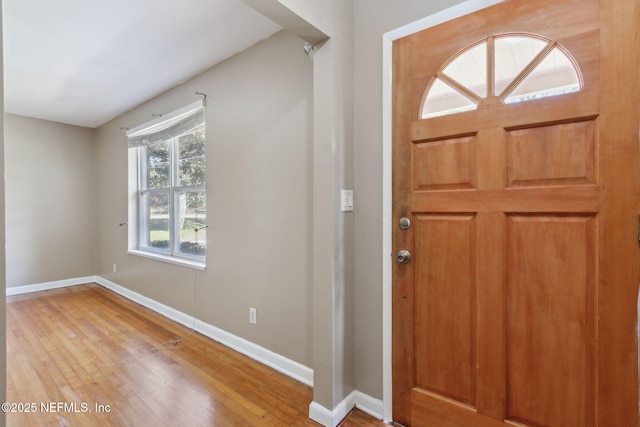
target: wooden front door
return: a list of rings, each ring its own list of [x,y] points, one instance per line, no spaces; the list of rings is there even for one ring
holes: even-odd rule
[[[638,225],[639,202],[638,134],[639,100],[638,21],[640,6],[636,0],[510,0],[393,42],[394,89],[393,234],[394,256],[403,249],[411,253],[410,263],[393,263],[393,421],[408,426],[638,426],[638,355],[636,337],[636,308],[639,274]],[[577,86],[541,94],[518,89],[554,48],[576,71]],[[495,53],[513,41],[529,38],[542,41],[542,51],[530,54],[530,63],[505,82],[499,78],[508,61]],[[462,96],[459,111],[430,114],[430,91],[444,90]],[[466,51],[485,59],[464,65],[457,74],[446,67]],[[481,73],[485,88],[470,88],[462,81],[472,72]],[[540,72],[536,79],[553,87],[553,76]],[[404,216],[411,222],[405,231],[398,226]]]

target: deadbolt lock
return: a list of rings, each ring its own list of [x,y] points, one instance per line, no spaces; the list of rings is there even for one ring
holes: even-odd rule
[[[411,227],[411,223],[410,219],[406,217],[402,217],[399,221],[399,228],[402,230],[407,230]]]

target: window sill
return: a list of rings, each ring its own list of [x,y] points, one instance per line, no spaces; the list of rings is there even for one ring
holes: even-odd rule
[[[128,250],[128,254],[142,257],[154,260],[177,265],[202,271],[206,271],[206,263],[198,261],[174,257],[137,250]]]

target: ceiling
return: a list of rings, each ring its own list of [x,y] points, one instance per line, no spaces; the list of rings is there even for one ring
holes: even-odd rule
[[[3,0],[5,111],[9,113],[92,128],[97,127],[151,98],[162,93],[277,32],[281,27],[238,0]]]

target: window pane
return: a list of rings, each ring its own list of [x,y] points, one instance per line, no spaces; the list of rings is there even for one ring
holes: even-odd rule
[[[443,72],[455,80],[463,86],[471,90],[483,98],[487,96],[487,86],[486,82],[487,66],[487,43],[483,42],[463,53],[448,65],[444,68]]]
[[[177,194],[178,224],[177,223],[178,235],[178,252],[191,255],[200,256],[204,256],[206,249],[206,208],[206,199],[205,192],[189,191],[191,192],[182,192]]]
[[[178,140],[179,159],[178,174],[178,186],[200,185],[204,185],[205,179],[205,147],[204,128],[182,136]]]
[[[147,238],[149,246],[154,248],[168,250],[169,248],[169,197],[168,193],[154,193],[145,195],[146,200],[147,212],[148,233]]]
[[[445,64],[444,68],[435,74],[434,78],[427,88],[421,106],[420,117],[424,119],[473,110],[479,104],[486,106],[501,103],[513,103],[544,97],[564,94],[581,90],[581,76],[577,66],[566,51],[556,43],[541,36],[516,34],[495,36],[491,46],[488,41],[477,42],[469,46]],[[487,80],[489,71],[493,74],[494,84],[493,93],[488,93]],[[493,55],[487,55],[491,50]]]
[[[547,44],[547,42],[537,38],[522,36],[510,36],[506,37],[498,37],[495,41],[495,77],[496,95],[501,94],[504,89],[511,83],[516,76],[527,67],[530,63],[543,49]]]
[[[170,184],[169,175],[169,141],[164,141],[159,143],[151,145],[147,148],[147,162],[148,167],[147,186],[148,189],[161,188],[168,188]]]
[[[505,101],[507,103],[519,102],[546,96],[553,96],[573,92],[580,90],[580,81],[576,70],[573,64],[566,54],[556,47],[545,58],[514,90]]]
[[[437,78],[431,87],[423,105],[422,114],[423,119],[445,115],[452,114],[459,112],[471,110],[476,108],[476,104],[450,86]]]

